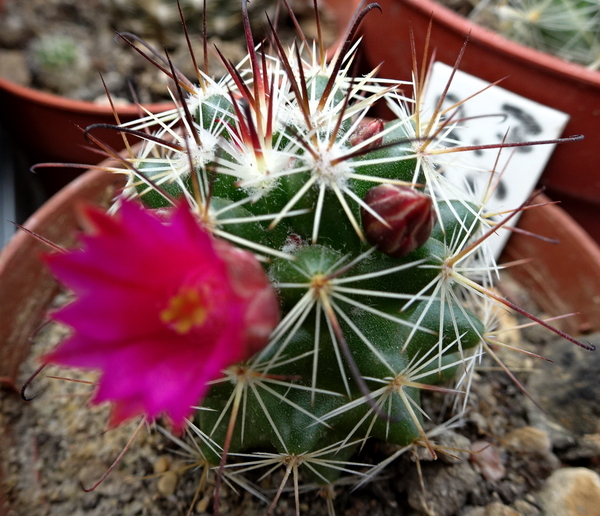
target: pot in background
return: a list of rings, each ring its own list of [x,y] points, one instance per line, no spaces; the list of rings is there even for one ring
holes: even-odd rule
[[[19,85],[0,76],[0,120],[3,126],[24,156],[28,166],[36,163],[45,162],[95,164],[105,158],[94,145],[86,142],[81,130],[95,123],[116,124],[110,104],[104,105],[68,98]],[[52,194],[81,173],[80,169],[54,168],[52,169],[39,169],[38,173],[46,190]],[[116,109],[122,123],[138,118],[143,113],[138,105],[119,105]],[[123,138],[118,132],[105,130],[96,134],[116,151],[124,148]],[[173,103],[165,102],[143,106],[155,114],[173,108]],[[134,142],[135,138],[128,136],[129,141]]]
[[[532,298],[546,314],[553,316],[573,313],[574,315],[553,323],[568,333],[573,335],[600,331],[600,247],[568,213],[560,205],[553,204],[522,211],[517,227],[530,233],[557,240],[559,244],[553,244],[523,233],[514,233],[510,238],[500,260],[503,263],[523,260],[526,262],[510,268],[510,275],[527,290]],[[546,203],[551,201],[544,195],[538,195],[532,203]]]

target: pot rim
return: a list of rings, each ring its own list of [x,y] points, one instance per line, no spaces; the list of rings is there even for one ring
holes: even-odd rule
[[[18,84],[4,77],[0,77],[0,90],[4,90],[10,94],[37,105],[50,107],[56,110],[97,115],[113,115],[113,110],[109,103],[102,104],[66,97],[36,89],[31,87]],[[140,104],[115,104],[115,109],[118,114],[122,116],[140,116]],[[169,110],[174,108],[175,104],[171,102],[161,102],[159,103],[143,104],[144,108],[153,113],[157,113]]]
[[[15,377],[19,362],[26,350],[26,344],[43,316],[47,304],[54,294],[58,285],[48,270],[41,265],[40,256],[51,249],[27,232],[21,230],[15,233],[0,253],[0,376]],[[75,179],[49,199],[24,223],[23,227],[61,246],[72,245],[72,239],[79,226],[76,206],[81,203],[90,202],[96,204],[103,199],[109,187],[118,188],[124,186],[125,178],[120,174],[111,173],[101,167],[119,164],[115,160],[109,159],[96,166],[91,165],[88,171]]]
[[[50,107],[62,111],[84,113],[94,115],[113,115],[113,110],[109,103],[103,104],[71,98],[25,86],[12,81],[0,75],[0,89],[20,98],[39,105]],[[173,102],[166,101],[162,102],[149,103],[114,104],[118,115],[131,117],[140,116],[140,106],[152,113],[158,113],[170,110],[176,107]],[[349,20],[353,17],[345,13],[354,12],[349,7],[355,7],[354,4],[358,5],[360,0],[349,0],[350,5],[342,6],[338,0],[322,0],[336,17],[339,22],[340,18]],[[331,48],[326,49],[329,56],[333,55],[341,43],[346,28],[345,23],[338,23],[340,34]],[[2,10],[3,0],[0,0],[0,14]]]
[[[102,184],[101,188],[105,188],[116,181],[108,178],[112,173],[106,171],[104,166],[119,164],[112,157],[97,165],[90,165],[89,169],[69,183],[45,202],[23,223],[22,227],[34,233],[44,226],[52,216],[64,206],[70,206],[74,204],[74,200],[81,196],[86,196],[85,192],[90,189],[90,185],[100,182]],[[0,253],[0,277],[4,274],[16,250],[25,243],[35,239],[27,231],[17,230]]]
[[[566,61],[555,56],[533,49],[511,40],[491,30],[479,25],[433,0],[395,0],[396,2],[406,4],[426,17],[432,17],[435,22],[464,38],[468,37],[469,43],[486,47],[497,53],[507,54],[512,59],[525,63],[531,64],[555,75],[565,77],[586,83],[596,87],[600,89],[600,72],[587,69],[582,65]]]

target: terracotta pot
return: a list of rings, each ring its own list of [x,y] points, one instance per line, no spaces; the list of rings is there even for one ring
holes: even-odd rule
[[[103,156],[95,151],[95,146],[88,144],[83,137],[80,129],[96,123],[114,124],[115,120],[110,106],[72,99],[22,86],[0,76],[0,120],[10,134],[14,141],[24,152],[26,156],[27,166],[43,162],[97,164]],[[81,170],[67,169],[40,170],[45,189],[53,193],[69,181],[81,173]],[[345,29],[352,17],[353,12],[343,0],[323,0],[336,18],[341,33]],[[133,105],[117,107],[121,122],[130,121],[143,115],[139,107]],[[122,137],[117,132],[105,130],[101,134],[101,139],[117,150],[124,148]],[[174,107],[170,101],[143,106],[154,113],[165,111]],[[135,142],[135,138],[128,136],[129,141]],[[2,0],[0,0],[0,13],[2,8]]]
[[[383,10],[383,14],[373,11],[363,21],[364,53],[371,67],[382,63],[379,76],[406,80],[411,77],[412,63],[409,34],[412,24],[418,51],[424,49],[428,24],[433,17],[430,48],[434,48],[436,60],[453,65],[467,36],[469,41],[459,69],[490,82],[509,76],[502,83],[502,87],[525,97],[569,114],[571,118],[565,130],[564,135],[584,134],[586,138],[581,142],[557,146],[540,182],[547,187],[548,194],[555,200],[562,200],[563,196],[568,200],[567,209],[600,242],[600,102],[600,73],[520,45],[475,24],[432,0],[377,0]]]
[[[24,141],[27,150],[31,152],[31,157],[37,160],[95,164],[102,160],[99,154],[90,150],[93,146],[89,145],[83,137],[80,129],[95,123],[115,124],[115,119],[110,106],[72,99],[22,86],[0,77],[0,102],[3,106],[2,120],[15,136]],[[138,118],[142,112],[136,104],[117,107],[120,120],[124,122]],[[102,139],[119,150],[123,148],[123,140],[117,132],[102,132]],[[154,113],[171,109],[173,105],[170,101],[143,106]]]
[[[566,319],[566,330],[573,333],[600,330],[600,249],[574,221],[557,205],[526,211],[518,223],[522,229],[563,240],[561,245],[554,245],[518,234],[511,236],[504,257],[511,260],[533,257],[530,263],[512,269],[513,276],[529,288],[534,300],[551,315],[579,312],[577,317]],[[47,246],[22,230],[15,235],[0,255],[0,376],[5,382],[17,378],[18,368],[29,352],[29,341],[43,317],[46,307],[57,291],[57,284],[39,262],[39,255],[48,250]],[[75,210],[76,205],[83,201],[106,204],[117,189],[123,186],[123,176],[92,169],[68,185],[39,209],[25,224],[28,229],[62,246],[72,246],[78,225]],[[9,509],[0,490],[0,514],[7,514]]]
[[[49,250],[47,246],[25,232],[19,231],[0,254],[0,386],[17,378],[18,368],[29,353],[29,340],[42,320],[47,306],[57,292],[58,285],[47,270],[40,264],[39,255]],[[73,246],[75,231],[78,227],[75,211],[76,204],[83,202],[106,204],[115,190],[123,185],[124,181],[123,177],[100,170],[92,170],[76,179],[43,205],[24,225],[31,230],[62,246]],[[0,488],[0,514],[14,514],[8,505],[4,489]],[[8,445],[6,435],[0,435],[0,450],[5,450]],[[0,486],[5,473],[0,464]]]
[[[349,26],[360,2],[360,0],[322,0],[322,3],[335,19],[335,24],[339,35],[335,43],[328,51],[328,56],[332,56],[335,52],[344,42],[345,32]]]
[[[29,353],[29,340],[41,323],[48,305],[58,291],[58,284],[40,261],[40,254],[49,251],[49,247],[24,231],[18,231],[0,254],[0,388],[3,383],[10,385],[17,376],[19,367]],[[24,223],[28,229],[61,246],[68,247],[74,245],[76,232],[79,228],[75,207],[83,202],[108,206],[114,192],[125,184],[124,176],[109,173],[103,170],[91,170],[78,177],[50,199]],[[5,471],[0,463],[0,515],[14,514],[8,504],[2,482]],[[9,436],[0,433],[0,450],[7,450]],[[102,164],[116,166],[117,162],[108,160]]]
[[[530,259],[525,263],[511,268],[511,275],[528,290],[532,298],[547,314],[554,315],[577,313],[573,316],[555,323],[569,334],[577,334],[600,331],[600,247],[567,212],[556,204],[523,211],[517,227],[537,235],[557,239],[560,244],[552,244],[524,234],[516,233],[511,236],[500,261],[507,262]],[[541,194],[534,202],[546,202],[550,200]]]
[[[101,105],[90,102],[71,99],[25,87],[0,77],[0,120],[16,145],[24,152],[28,165],[41,162],[97,164],[104,157],[95,150],[95,146],[87,143],[80,129],[96,123],[115,124],[115,118],[109,105]],[[81,170],[69,169],[40,169],[41,176],[47,190],[53,193],[69,181],[81,173]],[[121,150],[124,146],[121,135],[114,131],[105,130],[96,134],[104,141],[117,150]],[[137,105],[118,106],[118,113],[122,123],[140,117],[140,109]],[[167,102],[143,106],[155,113],[171,109],[174,104]],[[133,142],[135,138],[127,137]]]

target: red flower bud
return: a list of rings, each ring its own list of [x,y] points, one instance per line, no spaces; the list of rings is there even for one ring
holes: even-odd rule
[[[377,247],[381,252],[396,258],[403,257],[421,246],[428,240],[436,220],[436,216],[432,203],[431,197],[408,187],[389,184],[382,184],[368,190],[365,196],[365,201],[372,211],[361,207],[362,224],[368,242]],[[378,217],[373,212],[377,213]]]
[[[360,124],[350,137],[349,142],[353,147],[381,133],[384,129],[384,122],[380,119],[376,119],[368,123]],[[372,148],[381,145],[383,141],[383,137],[379,137],[368,144],[368,148]]]

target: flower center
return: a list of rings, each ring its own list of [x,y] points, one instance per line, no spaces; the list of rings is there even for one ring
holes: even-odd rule
[[[187,286],[180,288],[179,292],[170,299],[166,308],[160,312],[160,318],[163,323],[167,324],[179,334],[187,334],[192,328],[202,326],[206,320],[208,311],[205,301],[206,297],[198,289]]]

